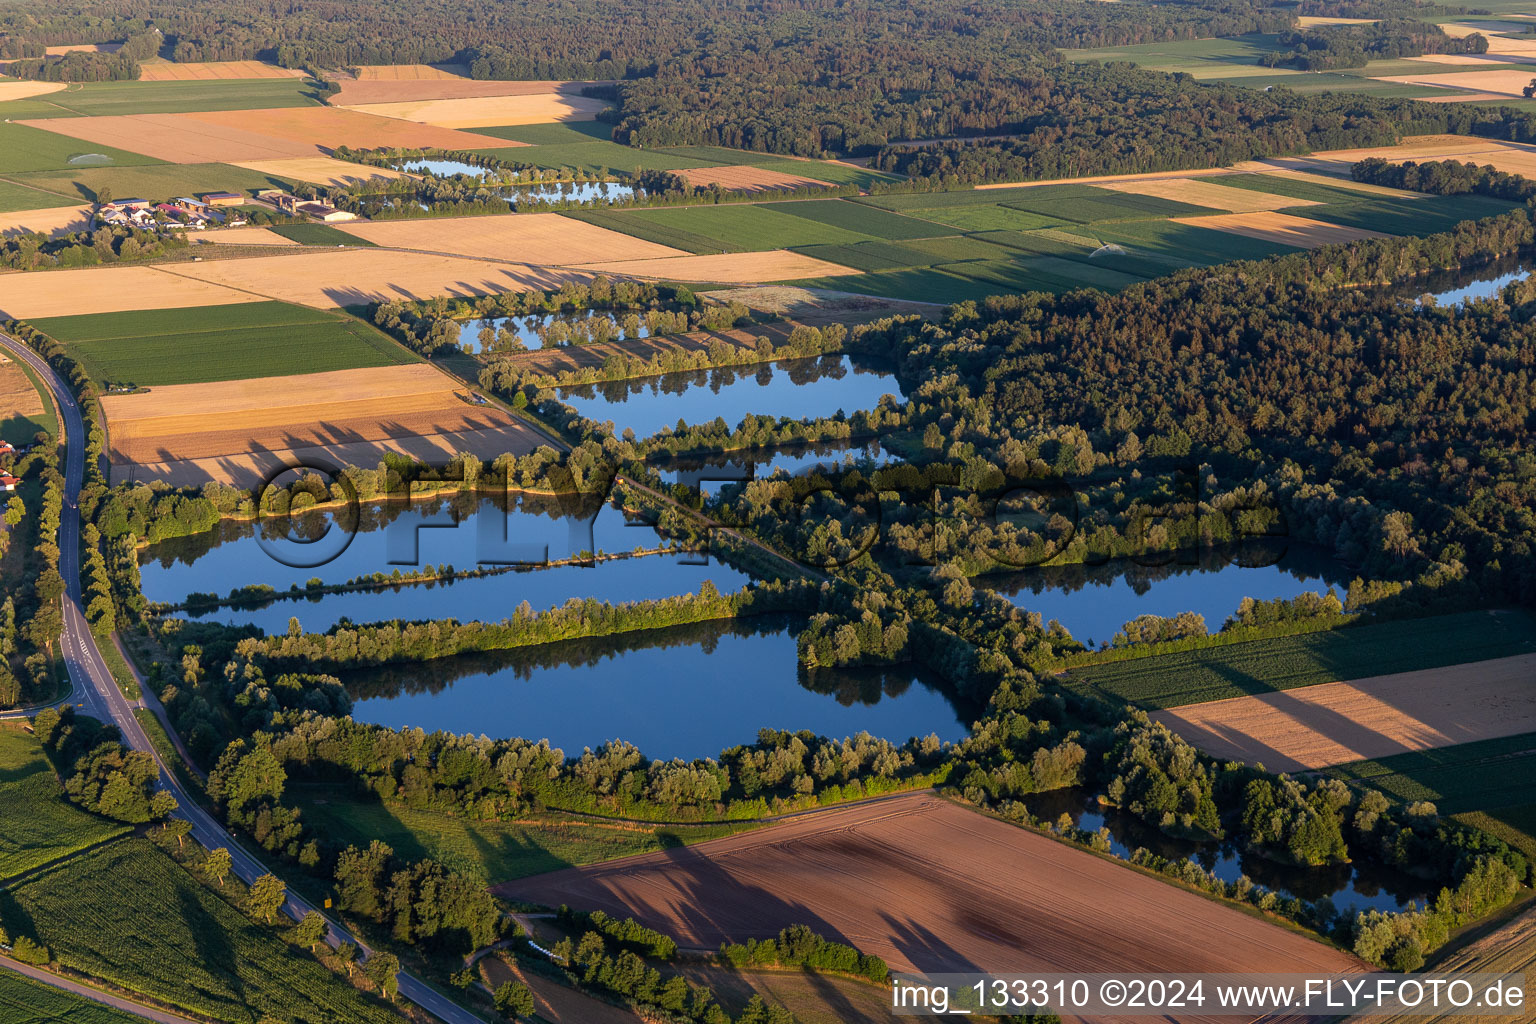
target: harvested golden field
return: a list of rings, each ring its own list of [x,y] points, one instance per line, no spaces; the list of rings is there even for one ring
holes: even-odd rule
[[[1234,213],[1265,212],[1292,207],[1318,205],[1315,201],[1300,199],[1222,185],[1210,180],[1187,178],[1165,178],[1105,183],[1104,188],[1120,192],[1157,197]]]
[[[45,411],[41,398],[28,377],[16,363],[6,355],[0,355],[0,423],[15,418],[40,416]],[[12,437],[11,441],[19,443],[19,439]]]
[[[1473,34],[1481,34],[1489,39],[1491,50],[1497,39],[1497,33],[1522,33],[1527,31],[1531,25],[1527,22],[1505,21],[1491,21],[1444,22],[1438,26],[1450,38],[1464,38]]]
[[[1499,97],[1522,98],[1522,89],[1530,84],[1534,74],[1529,70],[1469,70],[1464,72],[1398,75],[1385,76],[1376,80],[1405,84],[1489,94]]]
[[[328,152],[332,148],[343,145],[355,148],[416,148],[469,149],[506,146],[506,140],[454,131],[446,128],[383,117],[336,107],[295,107],[270,109],[202,112],[179,115],[218,128],[236,128],[312,147],[312,151]]]
[[[1499,55],[1485,54],[1480,55],[1468,54],[1441,54],[1402,58],[1408,61],[1429,64],[1465,66],[1483,66],[1511,62],[1515,63],[1529,61],[1533,58],[1511,58]]]
[[[123,468],[115,479],[218,479],[238,483],[257,482],[277,467],[302,459],[327,458],[333,464],[374,464],[385,450],[444,459],[459,449],[488,454],[531,451],[542,440],[531,429],[498,407],[470,405],[457,383],[428,364],[411,364],[269,378],[159,387],[142,394],[104,396],[112,463]]]
[[[684,256],[650,260],[621,260],[579,265],[576,269],[650,279],[731,284],[756,284],[810,277],[847,276],[859,274],[858,270],[785,250],[773,250],[762,252],[735,253]]]
[[[609,259],[637,260],[689,255],[683,251],[552,213],[534,213],[475,217],[367,222],[359,221],[338,225],[340,230],[381,246],[548,265],[573,265]]]
[[[195,241],[202,243],[213,243],[237,245],[282,246],[287,247],[301,246],[299,242],[276,233],[268,228],[256,226],[208,229],[195,235]]]
[[[1303,157],[1277,158],[1265,162],[1270,166],[1302,170],[1320,170],[1347,177],[1352,164],[1368,157],[1379,157],[1392,162],[1453,160],[1493,166],[1499,170],[1514,174],[1536,175],[1536,145],[1452,135],[1410,136],[1395,146],[1317,152]]]
[[[237,61],[172,63],[174,62],[148,62],[141,65],[140,82],[252,79],[269,79],[303,77],[305,73],[301,70],[284,68],[254,60]]]
[[[589,280],[592,274],[508,264],[499,264],[432,254],[365,249],[335,249],[194,264],[179,263],[162,275],[224,288],[238,288],[266,297],[322,308],[363,304],[401,298],[426,299],[441,295],[471,296],[537,288],[558,288],[569,280]]]
[[[53,235],[70,233],[89,229],[93,218],[93,207],[88,205],[49,208],[0,214],[0,236],[9,236],[15,234],[38,233]],[[45,201],[51,198],[39,192],[39,198]]]
[[[325,156],[309,156],[274,160],[236,162],[235,166],[280,178],[293,179],[321,185],[341,186],[364,181],[393,179],[406,176],[403,172],[344,161]]]
[[[519,96],[567,93],[579,95],[583,86],[597,83],[574,81],[489,81],[446,76],[439,78],[403,79],[339,79],[340,91],[330,99],[333,105],[343,106],[435,100],[462,99],[493,96]]]
[[[1371,238],[1392,237],[1384,233],[1366,229],[1317,221],[1276,212],[1240,213],[1202,217],[1175,218],[1178,222],[1252,238],[1307,248]]]
[[[0,102],[17,100],[60,91],[65,88],[65,83],[5,79],[0,81]]]
[[[346,145],[356,148],[429,148],[468,149],[506,146],[503,140],[329,107],[294,108],[163,114],[116,115],[32,120],[19,123],[98,144],[122,148],[175,163],[238,163],[326,155],[331,147]]]
[[[75,52],[86,52],[113,53],[121,48],[122,42],[106,42],[108,43],[85,44],[68,44],[45,47],[45,55],[50,56],[61,56]]]
[[[1152,716],[1198,747],[1217,757],[1263,763],[1271,771],[1300,771],[1378,757],[1536,731],[1536,655],[1528,654],[1449,667],[1414,671],[1208,702],[1155,712]]]
[[[138,114],[45,119],[18,122],[96,144],[126,149],[173,163],[222,163],[316,155],[316,147],[257,133],[240,127],[221,127],[198,121],[185,114]]]
[[[430,81],[467,79],[468,69],[464,65],[450,64],[431,65],[423,64],[406,64],[402,65],[361,65],[356,68],[356,79],[362,81]]]
[[[88,268],[0,275],[0,314],[16,319],[136,310],[230,304],[255,301],[258,297],[217,284],[182,278],[149,266]]]
[[[723,941],[769,936],[795,922],[884,958],[895,970],[1012,972],[1359,971],[1364,965],[1336,949],[1085,851],[993,819],[925,792],[807,815],[738,836],[512,881],[493,887],[503,897],[631,916],[674,937],[685,948],[715,948]],[[1183,1014],[1165,1020],[1194,1021],[1208,1018]]]
[[[427,99],[399,102],[371,103],[346,107],[358,112],[446,128],[467,128],[594,120],[597,113],[612,105],[608,101],[567,93],[549,93],[510,95],[479,95],[463,98]]]
[[[705,187],[715,183],[731,191],[748,193],[789,190],[806,187],[818,188],[828,187],[829,183],[807,176],[785,173],[744,165],[727,165],[677,170],[673,172],[696,187]]]

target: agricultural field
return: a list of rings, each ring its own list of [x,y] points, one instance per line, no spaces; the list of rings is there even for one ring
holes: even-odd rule
[[[242,162],[234,165],[280,181],[300,181],[323,185],[344,185],[372,181],[396,179],[407,176],[402,172],[317,156],[264,161]]]
[[[242,61],[194,62],[145,61],[141,63],[140,82],[246,80],[303,78],[306,72],[252,60]]]
[[[509,898],[631,916],[676,938],[681,947],[715,948],[723,941],[768,936],[799,922],[886,959],[893,969],[932,972],[974,970],[979,963],[998,973],[1019,972],[1263,970],[1353,972],[1362,967],[1354,958],[1328,946],[1065,844],[923,793],[818,813],[747,834],[586,868],[576,868],[497,885],[493,891]]]
[[[0,121],[0,174],[66,169],[72,166],[133,166],[159,163],[154,158],[124,149],[84,146],[77,140],[35,127]]]
[[[1199,228],[1220,231],[1252,239],[1307,249],[1365,239],[1392,237],[1384,233],[1363,227],[1321,221],[1279,212],[1254,212],[1191,218],[1181,221]],[[1355,222],[1368,218],[1352,217]]]
[[[0,437],[15,442],[28,440],[40,430],[57,436],[58,426],[51,396],[45,394],[34,379],[30,368],[0,353]]]
[[[68,968],[217,1020],[246,1022],[267,1012],[300,1024],[398,1022],[399,1016],[325,968],[305,952],[282,941],[268,928],[253,923],[146,840],[126,839],[37,874],[10,890],[0,915],[12,935],[27,935],[49,947],[57,961]]]
[[[922,239],[953,234],[941,225],[836,199],[764,203],[758,208],[798,217],[880,239],[893,240]]]
[[[256,229],[268,231],[278,239],[301,245],[322,246],[334,247],[342,245],[368,247],[376,244],[330,225],[321,223],[295,223],[276,225],[267,229]]]
[[[572,93],[549,92],[540,94],[486,95],[460,98],[432,99],[351,105],[345,108],[364,113],[449,128],[474,128],[594,120],[597,114],[612,105],[608,101],[590,98]]]
[[[38,741],[17,722],[0,723],[0,880],[14,877],[127,832],[129,827],[82,811],[66,800],[57,778]]]
[[[33,325],[62,343],[101,387],[108,382],[129,382],[142,387],[192,384],[401,364],[416,361],[415,357],[370,325],[346,316],[279,302],[256,302],[234,305],[34,319]]]
[[[682,256],[655,259],[611,261],[579,265],[575,269],[597,274],[627,276],[654,280],[722,284],[751,284],[780,281],[814,276],[827,277],[858,275],[859,271],[788,250]]]
[[[544,811],[517,822],[481,822],[357,798],[341,790],[296,791],[306,821],[337,842],[365,846],[376,837],[410,859],[433,858],[456,870],[486,881],[511,879],[635,854],[670,849],[751,829],[748,825],[656,826],[642,823],[600,822]]]
[[[1160,709],[1325,683],[1510,657],[1536,651],[1536,619],[1524,611],[1477,611],[1431,618],[1395,621],[1114,662],[1070,670],[1071,682],[1098,694],[1149,709]]]
[[[484,957],[479,963],[481,975],[493,990],[510,981],[527,985],[533,991],[538,1019],[553,1024],[645,1024],[645,1020],[635,1011],[609,1003],[535,972],[515,966],[506,955]]]
[[[1264,764],[1271,771],[1295,772],[1536,730],[1536,696],[1528,685],[1536,673],[1536,652],[1500,659],[1398,673],[1194,704],[1154,712],[1153,717],[1195,746],[1220,759]]]
[[[29,979],[0,967],[0,1019],[17,1024],[140,1024],[143,1018],[123,1012]]]
[[[552,213],[524,213],[511,215],[368,222],[350,222],[336,231],[344,237],[390,247],[535,264],[566,266],[607,260],[646,259],[686,255],[683,250],[662,245]]]
[[[592,173],[601,171],[670,170],[709,165],[710,161],[677,157],[671,153],[624,146],[611,141],[612,125],[594,121],[570,123],[481,128],[476,133],[516,143],[519,148],[499,153],[503,158],[551,169],[567,168]]]
[[[87,167],[11,174],[6,177],[11,182],[28,188],[47,191],[46,202],[32,204],[57,206],[67,203],[94,202],[104,187],[116,198],[138,197],[158,201],[206,191],[252,192],[268,188],[291,188],[296,178],[261,172],[222,163],[157,164],[143,166]]]
[[[777,191],[791,191],[802,188],[821,188],[830,183],[808,176],[816,165],[807,164],[805,168],[790,172],[766,169],[745,164],[678,169],[677,174],[697,189],[718,186],[724,190],[741,193],[765,193]]]
[[[197,486],[212,479],[245,487],[262,482],[274,469],[298,460],[324,460],[325,464],[373,465],[389,450],[424,459],[445,459],[465,450],[489,459],[506,452],[525,455],[544,439],[497,406],[474,406],[455,382],[430,365],[414,364],[158,387],[144,393],[104,396],[101,404],[108,423],[113,481],[162,479],[179,486]]]
[[[8,237],[13,235],[33,233],[54,236],[88,230],[92,222],[92,206],[80,205],[27,210],[13,214],[0,214],[0,236]],[[30,189],[14,186],[7,182],[0,181],[0,204],[10,197],[12,188],[19,193],[18,199],[24,203],[29,198],[35,203],[42,194]]]
[[[334,104],[345,106],[382,103],[528,95],[569,94],[580,98],[583,87],[593,83],[569,81],[532,81],[474,80],[465,76],[466,69],[449,70],[450,66],[403,65],[362,68],[357,78],[335,76],[341,90],[331,99]],[[415,77],[409,77],[412,68],[424,69]]]
[[[88,268],[44,273],[12,274],[0,276],[0,313],[13,320],[93,313],[177,308],[251,302],[257,298],[243,291],[183,278],[150,266]]]
[[[689,207],[613,212],[599,222],[641,238],[693,252],[735,253],[821,244],[844,244],[870,240],[871,235],[834,224],[779,212],[767,205],[745,204],[723,204]]]
[[[1376,198],[1341,204],[1331,204],[1307,208],[1305,216],[1317,221],[1326,221],[1363,230],[1379,230],[1390,227],[1395,234],[1424,236],[1449,230],[1461,221],[1495,216],[1514,208],[1514,204],[1496,198],[1474,195],[1459,196],[1437,196],[1419,199]]]
[[[172,114],[196,111],[247,111],[294,107],[317,107],[321,104],[313,87],[298,77],[236,81],[158,81],[74,83],[65,90],[39,98],[41,102],[53,108],[53,112],[30,114],[25,116],[63,118],[135,114]],[[0,114],[14,116],[6,106],[0,104]]]

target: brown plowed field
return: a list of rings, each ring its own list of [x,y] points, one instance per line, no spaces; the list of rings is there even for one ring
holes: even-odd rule
[[[337,225],[341,230],[381,246],[427,251],[467,257],[481,257],[545,265],[572,265],[604,260],[645,259],[690,255],[686,252],[552,213],[457,218],[366,222],[360,221]]]
[[[437,255],[363,248],[346,250],[335,249],[241,259],[177,264],[161,276],[193,283],[200,282],[253,292],[257,295],[322,308],[355,305],[401,298],[427,299],[440,295],[468,296],[534,289],[557,289],[566,282],[591,280],[591,273],[546,269]],[[6,279],[0,278],[0,310],[4,309]]]
[[[538,974],[513,967],[499,958],[488,957],[480,963],[481,969],[492,990],[509,981],[521,982],[532,989],[535,997],[535,1009],[540,1019],[555,1024],[644,1024],[644,1019],[633,1011],[606,1003]]]
[[[1276,212],[1258,212],[1199,217],[1175,218],[1178,222],[1252,238],[1305,248],[1313,248],[1325,245],[1371,238],[1392,237],[1384,233],[1361,228],[1318,221]]]
[[[720,166],[676,170],[672,172],[683,178],[696,187],[706,187],[712,184],[718,184],[728,190],[746,193],[789,190],[806,187],[829,187],[829,183],[804,175],[791,174],[744,165],[724,165]]]
[[[683,947],[714,948],[722,941],[768,936],[795,922],[884,958],[897,970],[1013,972],[1190,971],[1350,972],[1364,969],[1359,960],[1319,942],[1081,850],[987,817],[924,792],[878,802],[819,812],[739,836],[503,883],[493,891],[510,898],[630,916],[674,936]],[[1180,1014],[1161,1020],[1196,1021],[1210,1018]]]
[[[256,301],[258,297],[215,284],[183,278],[149,267],[108,267],[0,275],[0,312],[9,318],[20,319],[93,313],[229,304]]]
[[[272,79],[302,77],[306,74],[302,70],[284,68],[258,61],[241,61],[172,63],[142,63],[140,82],[254,79]]]
[[[561,93],[579,94],[583,86],[603,83],[554,81],[486,81],[445,76],[438,78],[406,79],[353,79],[340,81],[341,89],[330,101],[340,106],[432,100],[464,99],[487,96],[513,96]]]
[[[539,94],[479,95],[463,98],[432,99],[352,105],[346,108],[364,113],[453,129],[594,120],[597,113],[612,105],[608,101],[584,97],[577,94],[548,92]]]
[[[113,464],[133,467],[115,475],[127,479],[165,478],[174,472],[237,483],[301,456],[331,455],[336,460],[368,465],[385,449],[449,457],[459,449],[492,454],[532,451],[540,439],[527,426],[496,406],[472,406],[460,397],[461,387],[431,366],[414,364],[216,383],[157,387],[144,394],[104,396],[101,404],[107,419]]]
[[[18,122],[93,143],[121,148],[175,163],[236,163],[323,155],[340,144],[358,148],[423,148],[470,149],[506,146],[504,140],[330,107],[199,112],[195,113],[117,115],[44,119]]]
[[[601,273],[662,280],[732,284],[756,284],[812,277],[849,276],[862,273],[855,269],[785,250],[757,252],[683,256],[648,260],[620,260],[578,265],[577,269]]]
[[[1271,771],[1300,771],[1384,756],[1536,731],[1536,655],[1528,654],[1443,668],[1414,671],[1208,702],[1155,712],[1152,716],[1196,746],[1216,757],[1262,763]]]

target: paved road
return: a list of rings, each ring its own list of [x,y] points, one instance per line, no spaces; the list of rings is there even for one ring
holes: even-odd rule
[[[66,447],[64,504],[59,538],[60,558],[59,568],[66,585],[62,646],[65,663],[74,687],[73,702],[80,705],[80,713],[117,724],[128,747],[151,754],[159,765],[161,785],[175,797],[181,808],[176,814],[192,823],[192,834],[206,849],[227,848],[232,856],[232,871],[247,884],[268,872],[265,866],[247,851],[186,793],[158,755],[108,669],[83,613],[78,502],[85,468],[84,429],[80,411],[72,393],[45,361],[16,339],[0,333],[0,346],[32,366],[53,392],[66,438],[74,439]],[[483,1024],[483,1019],[451,1001],[412,975],[402,972],[398,978],[400,995],[448,1024]],[[346,940],[356,943],[365,960],[370,950],[327,915],[330,931],[326,940],[333,947]],[[284,909],[295,921],[318,908],[291,892]]]

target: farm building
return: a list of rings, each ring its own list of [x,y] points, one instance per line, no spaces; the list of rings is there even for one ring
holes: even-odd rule
[[[212,206],[239,206],[245,204],[245,199],[241,194],[230,192],[209,192],[198,197],[203,203]]]
[[[340,210],[330,204],[319,202],[305,202],[297,205],[294,212],[322,222],[331,222],[352,220],[356,218],[355,214]]]
[[[153,204],[148,200],[137,198],[125,198],[102,204],[103,209],[116,208],[127,210],[148,210]]]

